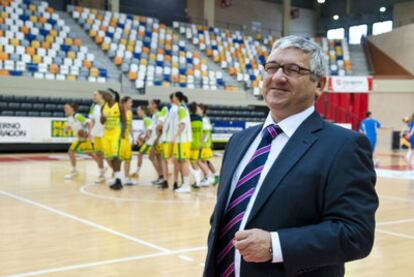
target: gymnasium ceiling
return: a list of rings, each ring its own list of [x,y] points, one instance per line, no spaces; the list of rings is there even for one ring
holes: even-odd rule
[[[391,9],[395,3],[408,2],[413,2],[413,0],[325,0],[325,4],[318,4],[321,8],[322,16],[330,16],[336,13],[340,14],[345,13],[346,9],[346,5],[347,1],[351,1],[351,13],[367,13],[374,12],[378,11],[381,6],[389,7]],[[314,9],[317,0],[291,0],[292,6],[310,9]],[[283,3],[283,0],[261,0],[263,1],[276,3],[281,4]]]

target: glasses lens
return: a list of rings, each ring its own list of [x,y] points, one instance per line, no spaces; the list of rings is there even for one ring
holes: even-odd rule
[[[300,74],[300,67],[298,65],[294,64],[287,64],[285,65],[284,66],[284,72],[289,76],[299,76]]]
[[[267,73],[272,74],[276,73],[277,71],[280,67],[280,65],[273,63],[267,63],[264,65],[264,69]]]

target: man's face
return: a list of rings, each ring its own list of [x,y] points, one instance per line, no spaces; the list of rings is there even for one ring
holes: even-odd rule
[[[285,74],[281,67],[273,74],[264,72],[263,85],[262,94],[267,105],[271,111],[282,112],[285,114],[293,114],[301,111],[312,105],[316,95],[320,89],[317,81],[312,81],[309,74],[305,74],[296,76],[289,76]],[[303,68],[309,69],[309,63],[310,55],[298,49],[294,48],[275,49],[266,62],[274,62],[281,65],[290,64],[296,64]]]

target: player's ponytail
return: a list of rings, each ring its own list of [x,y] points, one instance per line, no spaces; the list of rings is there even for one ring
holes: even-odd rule
[[[176,92],[174,93],[176,94],[174,94],[177,99],[182,103],[186,103],[188,102],[188,98],[180,91]]]
[[[191,115],[195,115],[197,110],[197,103],[195,102],[191,102],[188,107]]]
[[[113,95],[115,102],[119,103],[120,101],[120,97],[119,93],[111,88],[108,88],[108,91]]]

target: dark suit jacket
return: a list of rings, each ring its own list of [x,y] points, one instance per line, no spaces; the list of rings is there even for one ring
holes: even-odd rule
[[[263,183],[246,224],[245,229],[258,228],[269,231],[277,231],[279,235],[284,263],[246,263],[242,257],[240,276],[304,276],[326,277],[344,276],[344,262],[366,257],[370,252],[373,245],[375,224],[375,212],[378,206],[378,198],[374,187],[376,179],[369,142],[363,135],[324,121],[316,111],[302,123],[290,139],[271,168]],[[226,203],[233,174],[246,151],[261,129],[262,125],[249,128],[232,136],[226,147],[222,165],[216,205],[210,221],[211,227],[208,239],[208,252],[205,265],[204,276],[216,276],[215,259],[218,234]]]

